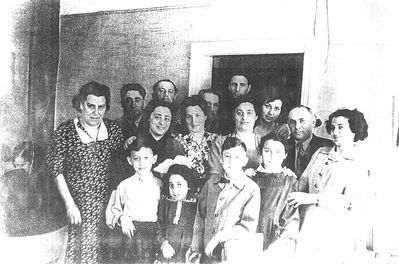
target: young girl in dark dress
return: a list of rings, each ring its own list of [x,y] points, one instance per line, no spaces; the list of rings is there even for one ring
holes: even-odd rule
[[[263,246],[264,250],[273,248],[273,252],[278,247],[279,252],[288,245],[291,249],[295,247],[295,242],[299,227],[299,219],[297,210],[293,206],[289,206],[286,199],[296,183],[296,178],[294,173],[288,169],[281,167],[286,155],[286,150],[283,142],[272,133],[263,137],[259,146],[259,150],[262,156],[262,163],[258,168],[256,174],[253,178],[260,188],[261,194],[261,206],[257,232],[264,234],[264,242]]]
[[[197,184],[191,170],[184,165],[174,164],[169,169],[167,174],[164,179],[164,196],[159,203],[158,216],[159,229],[157,234],[157,238],[161,251],[159,257],[159,261],[163,263],[185,263],[185,254],[190,247],[193,234],[193,226],[196,212],[197,200],[194,193],[196,189]]]

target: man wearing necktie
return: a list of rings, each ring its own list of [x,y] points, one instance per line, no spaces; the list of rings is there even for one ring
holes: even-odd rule
[[[293,171],[294,171],[298,179],[299,179],[306,168],[313,154],[321,147],[329,146],[330,147],[334,145],[332,141],[328,139],[316,136],[313,132],[313,129],[321,125],[321,120],[317,118],[309,107],[301,105],[292,109],[289,113],[288,118],[288,122],[291,132],[291,136],[288,142],[288,151],[285,165]]]

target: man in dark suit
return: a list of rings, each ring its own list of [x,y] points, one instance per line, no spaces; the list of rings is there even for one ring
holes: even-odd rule
[[[143,117],[144,103],[146,95],[146,91],[143,86],[137,83],[129,83],[122,86],[120,90],[121,102],[123,109],[124,113],[121,117],[116,120],[121,128],[125,140],[133,136],[137,137],[138,133],[145,125],[148,120]]]
[[[298,179],[299,179],[309,163],[312,156],[319,148],[327,146],[333,146],[334,144],[331,140],[313,135],[313,129],[321,125],[321,120],[317,118],[309,107],[301,105],[292,109],[289,113],[288,118],[288,122],[291,132],[291,136],[288,142],[288,148],[287,157],[284,164],[293,171],[294,171]]]

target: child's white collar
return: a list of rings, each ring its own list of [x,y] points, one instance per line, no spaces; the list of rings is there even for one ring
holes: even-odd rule
[[[261,165],[259,165],[259,167],[257,169],[258,172],[265,173],[280,173],[284,171],[282,167],[280,171],[271,171],[267,170]]]

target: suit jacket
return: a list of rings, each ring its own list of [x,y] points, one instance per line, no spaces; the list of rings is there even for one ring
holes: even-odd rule
[[[295,156],[295,146],[296,144],[294,139],[292,138],[288,141],[287,152],[287,157],[285,160],[285,166],[292,170],[292,171],[296,172],[297,176],[298,180],[299,179],[309,163],[312,156],[319,148],[324,147],[330,147],[334,146],[334,142],[330,140],[325,138],[319,137],[314,134],[313,134],[312,138],[305,152],[303,162],[302,160],[301,167],[298,171],[295,171],[295,161],[296,163]]]

